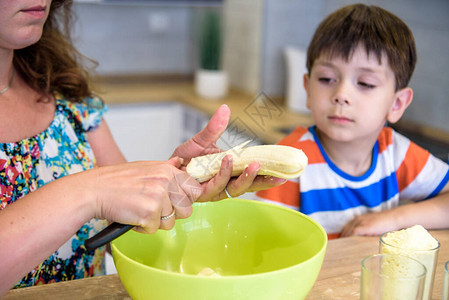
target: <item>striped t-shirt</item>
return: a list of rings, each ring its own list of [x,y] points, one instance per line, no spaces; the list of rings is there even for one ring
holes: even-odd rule
[[[280,186],[256,193],[258,199],[276,203],[295,209],[310,216],[321,224],[328,234],[329,238],[337,237],[345,225],[355,217],[365,213],[386,210],[411,201],[418,201],[433,197],[441,191],[449,180],[449,165],[429,153],[389,127],[385,127],[381,132],[378,139],[373,148],[372,165],[364,175],[356,177],[348,174],[339,169],[329,158],[325,152],[315,132],[315,126],[307,128],[299,127],[278,144],[291,146],[303,150],[307,156],[309,164],[303,174],[298,178],[291,180]]]

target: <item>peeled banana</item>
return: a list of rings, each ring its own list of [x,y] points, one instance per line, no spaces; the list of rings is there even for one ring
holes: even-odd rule
[[[187,173],[201,183],[210,179],[216,175],[220,169],[222,159],[227,155],[232,155],[233,159],[233,169],[232,176],[240,175],[249,164],[255,162],[260,163],[260,170],[257,175],[268,175],[288,179],[299,177],[301,175],[308,163],[307,157],[303,151],[289,146],[279,145],[261,145],[244,148],[250,141],[244,143],[226,151],[192,158],[186,168]]]

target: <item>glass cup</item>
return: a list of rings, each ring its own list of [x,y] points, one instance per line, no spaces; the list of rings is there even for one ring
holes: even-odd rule
[[[394,254],[377,254],[366,257],[362,260],[361,285],[361,300],[383,300],[387,299],[404,300],[422,300],[424,289],[426,270],[425,266],[417,260],[406,256]]]
[[[389,244],[383,240],[385,236],[388,232],[381,235],[380,240],[380,253],[405,255],[415,259],[421,262],[426,268],[426,275],[424,289],[423,300],[428,300],[432,299],[433,286],[440,244],[438,242],[438,246],[432,249],[424,250],[416,250],[405,247],[403,245],[399,246]]]
[[[443,291],[442,295],[443,295],[442,299],[445,300],[449,300],[449,262],[448,260],[445,264],[444,269],[444,276],[443,287]]]

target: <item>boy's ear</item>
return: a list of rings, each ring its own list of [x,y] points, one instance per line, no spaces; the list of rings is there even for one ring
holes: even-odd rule
[[[303,77],[303,84],[306,94],[306,106],[309,110],[310,109],[309,96],[309,76],[306,72]]]
[[[393,123],[397,122],[401,118],[407,107],[411,104],[413,97],[413,90],[409,87],[407,87],[400,90],[395,93],[395,99],[393,103],[387,116],[387,118],[388,122]]]

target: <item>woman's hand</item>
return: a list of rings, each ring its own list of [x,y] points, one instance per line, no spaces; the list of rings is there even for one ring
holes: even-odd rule
[[[153,233],[158,229],[170,229],[174,226],[175,218],[180,219],[189,217],[192,212],[192,205],[200,195],[202,190],[200,184],[180,169],[182,160],[175,157],[166,162],[146,161],[129,163],[98,168],[88,171],[96,178],[91,187],[96,195],[95,208],[95,217],[126,224],[137,225],[136,231],[148,233]],[[169,216],[173,211],[176,213],[173,217],[161,220],[162,216]]]
[[[232,161],[230,156],[223,159],[220,171],[215,177],[208,181],[201,184],[202,188],[202,194],[197,201],[214,201],[227,198],[225,188],[232,197],[236,197],[246,192],[253,192],[273,187],[285,183],[285,179],[267,176],[257,176],[260,166],[256,163],[250,164],[239,177],[231,179],[232,169]],[[212,117],[205,128],[189,140],[176,149],[172,157],[180,157],[184,159],[184,167],[189,162],[191,158],[221,151],[215,144],[227,128],[230,117],[230,111],[228,105],[222,105],[217,110]]]

